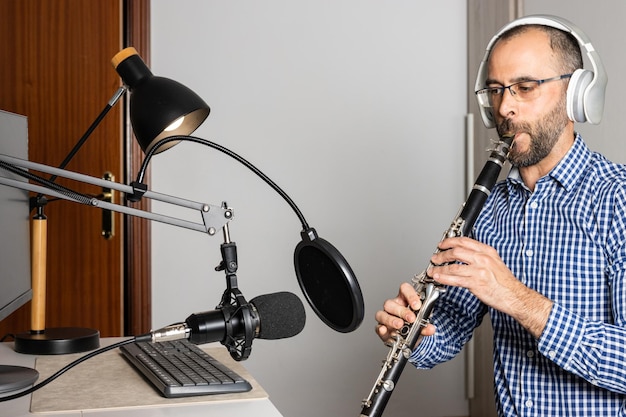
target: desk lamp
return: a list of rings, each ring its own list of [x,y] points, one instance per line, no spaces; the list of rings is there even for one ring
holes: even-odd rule
[[[210,111],[209,106],[191,90],[183,85],[167,78],[154,76],[140,58],[134,48],[127,48],[115,56],[123,60],[124,64],[118,66],[118,71],[124,74],[126,85],[119,88],[101,112],[60,165],[60,169],[64,169],[98,125],[128,88],[132,94],[130,114],[131,122],[135,135],[143,141],[147,138],[158,138],[174,134],[187,135],[193,132],[207,117]],[[34,354],[63,354],[81,352],[94,349],[99,346],[99,333],[96,329],[73,327],[45,328],[46,286],[47,219],[44,213],[44,207],[48,202],[43,192],[31,199],[31,209],[35,209],[31,231],[33,296],[31,306],[31,328],[29,332],[15,334],[15,350],[21,353]],[[54,181],[58,175],[53,175],[49,181]]]

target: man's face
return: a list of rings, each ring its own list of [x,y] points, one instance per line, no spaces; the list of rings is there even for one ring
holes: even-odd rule
[[[501,100],[494,109],[497,130],[500,135],[511,133],[515,134],[515,140],[508,157],[514,166],[525,167],[537,164],[549,155],[569,121],[566,111],[565,98],[566,80],[544,83],[537,87],[540,93],[538,97],[528,101],[519,101],[505,89]],[[522,81],[546,79],[561,75],[557,59],[550,47],[548,36],[540,30],[532,29],[506,40],[498,42],[492,52],[489,60],[487,86],[506,86]]]

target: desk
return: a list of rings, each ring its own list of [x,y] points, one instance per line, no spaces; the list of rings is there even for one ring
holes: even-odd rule
[[[119,406],[66,411],[52,411],[30,412],[32,397],[49,389],[58,389],[65,383],[61,379],[73,372],[79,372],[83,366],[83,372],[87,372],[91,361],[108,354],[115,355],[104,359],[115,361],[123,360],[114,350],[95,357],[84,362],[71,370],[67,373],[40,390],[30,395],[7,402],[0,402],[0,415],[16,417],[36,416],[73,417],[81,416],[100,417],[174,417],[222,417],[230,415],[253,415],[257,417],[283,417],[254,380],[250,380],[249,375],[244,375],[253,385],[254,389],[260,389],[263,395],[257,395],[252,398],[243,394],[229,394],[223,397],[213,396],[209,401],[201,401],[202,397],[194,397],[194,402],[179,403],[159,397],[158,404],[124,407]],[[13,343],[0,343],[0,364],[6,364],[40,368],[36,363],[37,356],[20,354],[13,351]],[[128,363],[128,368],[123,367],[122,372],[116,373],[116,378],[132,380],[136,384],[149,384],[140,378],[136,381],[138,374]],[[105,346],[123,339],[120,338],[102,338],[100,346]],[[85,397],[89,395],[86,387],[83,393],[73,388],[72,395]],[[64,356],[42,356],[41,360],[62,360]],[[95,380],[92,389],[100,382],[104,388],[107,382]],[[229,366],[241,364],[234,362],[230,363],[218,357]],[[225,351],[225,349],[219,345],[207,345],[209,348],[219,346]],[[42,381],[45,375],[41,375],[38,382]]]

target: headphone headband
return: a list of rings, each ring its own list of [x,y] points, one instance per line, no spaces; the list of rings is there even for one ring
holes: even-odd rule
[[[608,79],[600,57],[584,32],[567,20],[559,17],[548,15],[530,15],[513,21],[503,26],[500,30],[489,42],[483,59],[480,64],[475,85],[475,91],[484,88],[488,70],[488,61],[492,48],[503,34],[514,27],[525,25],[534,24],[552,27],[570,33],[578,42],[582,52],[586,54],[592,66],[593,71],[581,69],[576,70],[569,81],[567,96],[567,113],[571,120],[578,122],[589,122],[593,124],[599,123],[602,117],[606,86]],[[483,122],[487,128],[495,128],[495,121],[492,109],[479,106]]]

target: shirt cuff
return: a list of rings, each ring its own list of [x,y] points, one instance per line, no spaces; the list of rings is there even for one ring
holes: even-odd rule
[[[431,336],[423,336],[418,344],[412,352],[409,358],[409,362],[413,364],[417,369],[430,369],[438,363],[432,359],[436,356],[431,353],[434,351],[435,341],[435,336],[433,335]]]
[[[586,322],[581,318],[565,309],[561,306],[555,303],[553,306],[545,328],[538,342],[538,350],[546,357],[565,370],[570,371],[572,366],[572,360],[583,339],[586,329]]]

